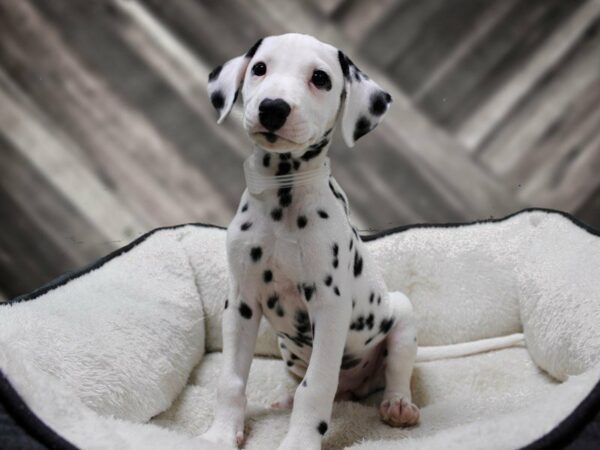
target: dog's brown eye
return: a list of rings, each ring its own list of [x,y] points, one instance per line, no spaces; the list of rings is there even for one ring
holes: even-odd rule
[[[252,69],[252,73],[257,76],[261,76],[265,74],[266,72],[266,66],[263,62],[259,62],[255,64]]]
[[[315,70],[312,75],[311,82],[319,89],[331,90],[331,81],[328,75],[324,71],[320,70]]]

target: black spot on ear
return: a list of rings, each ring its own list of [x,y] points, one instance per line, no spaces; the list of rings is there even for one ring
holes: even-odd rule
[[[265,167],[269,167],[270,165],[271,155],[270,153],[266,153],[263,157],[263,161],[262,159],[263,165]]]
[[[357,122],[355,126],[354,135],[353,133],[353,138],[355,141],[369,132],[371,128],[371,122],[365,116],[361,116]]]
[[[241,231],[245,231],[249,229],[252,225],[252,222],[245,222],[240,226]]]
[[[223,108],[225,102],[225,98],[220,90],[216,90],[218,91],[213,92],[211,96],[211,102],[215,109],[219,110]]]
[[[318,426],[317,428],[319,433],[322,435],[323,435],[327,432],[328,426],[326,422],[325,421],[321,421]]]
[[[262,251],[261,247],[253,247],[250,252],[251,259],[255,262],[259,261],[262,256]]]
[[[274,221],[280,221],[282,218],[282,209],[280,208],[274,208],[271,212],[271,216]]]
[[[228,299],[225,300],[224,309],[226,310],[228,307]]]
[[[382,91],[378,91],[371,94],[370,101],[370,106],[369,111],[375,116],[381,116],[386,111],[388,103],[390,103],[386,100],[389,96],[390,100],[392,98],[386,93]]]
[[[347,58],[345,54],[340,50],[338,50],[338,58],[344,78],[349,81],[351,80],[349,69],[348,59]]]
[[[307,220],[306,216],[302,215],[300,216],[299,216],[297,220],[297,224],[299,228],[304,228],[307,224]]]
[[[219,66],[212,70],[209,75],[208,77],[208,81],[211,82],[218,78],[219,75],[222,69],[222,65],[219,65]]]
[[[263,274],[263,279],[265,283],[267,283],[271,282],[273,278],[273,274],[271,270],[265,270]]]
[[[257,50],[261,44],[263,40],[263,38],[261,38],[248,50],[245,56],[249,58],[252,58],[255,54]]]
[[[240,306],[239,307],[239,311],[242,317],[246,319],[250,319],[252,317],[253,313],[252,309],[244,302],[241,302]]]

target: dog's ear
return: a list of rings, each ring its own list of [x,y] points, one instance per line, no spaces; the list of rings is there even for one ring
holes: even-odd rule
[[[347,145],[352,148],[356,140],[375,128],[379,123],[387,111],[392,100],[391,96],[359,69],[342,51],[338,51],[338,57],[343,73],[345,84],[345,102],[342,117],[342,135]]]
[[[214,69],[209,75],[208,80],[208,92],[210,100],[219,115],[217,123],[221,123],[230,112],[237,99],[238,93],[243,81],[249,62],[262,42],[262,38],[249,49],[247,53],[232,59]]]

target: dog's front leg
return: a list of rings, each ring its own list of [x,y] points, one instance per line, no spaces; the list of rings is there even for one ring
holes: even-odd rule
[[[211,428],[200,437],[216,443],[221,443],[233,446],[240,446],[244,437],[243,431],[246,402],[245,389],[253,355],[261,313],[258,303],[243,299],[234,283],[232,283],[226,309],[223,314],[223,345],[221,374],[218,381],[217,402],[215,409],[215,416]]]
[[[330,292],[322,293],[317,292],[317,297],[308,304],[309,314],[314,327],[313,346],[308,368],[303,381],[299,385],[295,392],[293,409],[288,433],[279,448],[280,450],[303,449],[320,449],[322,436],[326,433],[328,428],[334,399],[338,385],[339,374],[351,313],[351,298],[342,299],[335,297]]]

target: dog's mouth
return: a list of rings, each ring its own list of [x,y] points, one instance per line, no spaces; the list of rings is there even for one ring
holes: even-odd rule
[[[279,134],[267,131],[259,131],[257,132],[251,133],[254,140],[258,141],[259,144],[269,150],[282,150],[289,151],[295,149],[303,148],[304,144],[292,140],[284,137]]]

